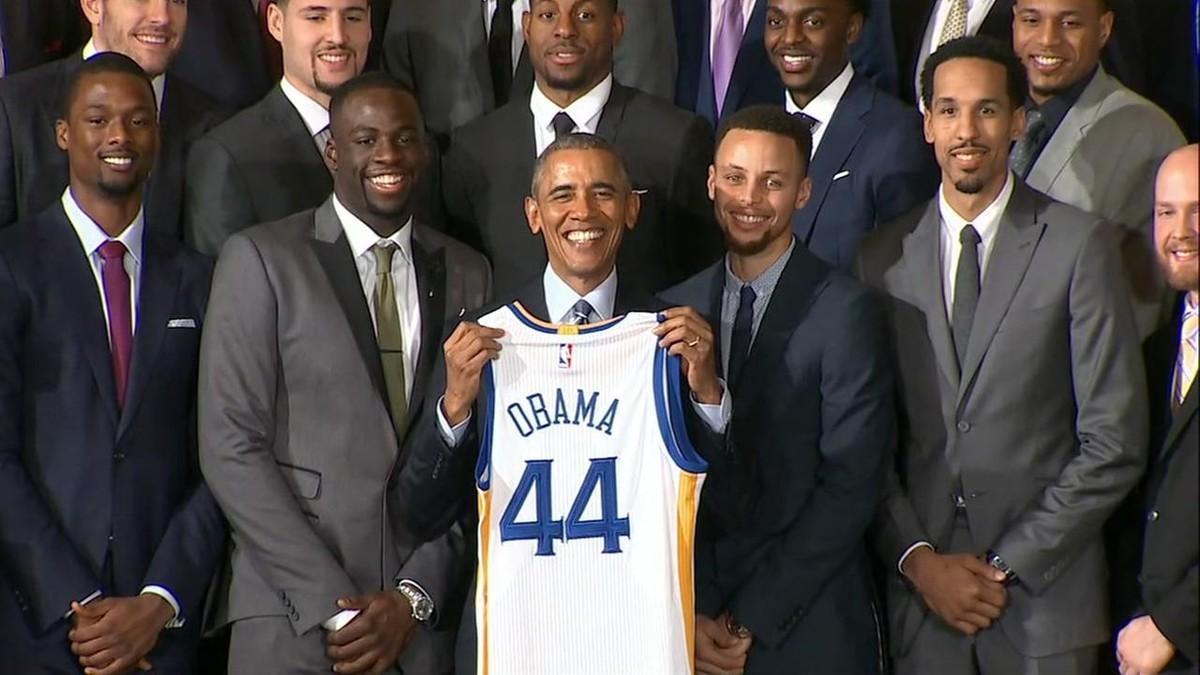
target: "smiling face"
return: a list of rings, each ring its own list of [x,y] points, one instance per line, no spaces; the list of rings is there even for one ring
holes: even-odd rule
[[[1190,145],[1169,155],[1160,168],[1156,179],[1154,215],[1155,249],[1166,278],[1172,288],[1194,294],[1200,292],[1200,146]]]
[[[163,73],[182,46],[187,20],[187,0],[84,0],[81,5],[87,19],[92,26],[94,43],[98,51],[116,51],[133,59],[153,78]]]
[[[525,199],[525,211],[531,231],[543,237],[551,267],[560,278],[582,295],[599,285],[612,271],[625,230],[632,230],[637,220],[640,204],[619,164],[619,160],[612,152],[602,149],[561,149],[544,158],[544,165],[533,195]]]
[[[615,11],[612,0],[533,0],[531,11],[523,16],[523,28],[531,63],[539,85],[553,100],[553,91],[563,92],[565,99],[572,100],[585,93],[605,78],[612,70],[614,45],[621,39],[624,28],[624,15]]]
[[[331,123],[332,142],[326,147],[326,162],[334,176],[335,193],[343,205],[382,236],[388,236],[406,222],[411,212],[411,192],[427,161],[422,119],[415,99],[409,93],[396,89],[373,88],[356,92],[347,98]]]
[[[328,98],[337,87],[360,73],[365,65],[371,36],[370,18],[368,0],[287,0],[281,4],[272,3],[268,10],[268,24],[270,32],[282,45],[284,74],[292,84],[309,97],[328,106]]]
[[[729,250],[738,256],[779,255],[786,249],[791,239],[791,222],[794,211],[803,207],[809,198],[810,183],[806,175],[806,164],[793,140],[783,135],[758,130],[732,129],[725,135],[716,151],[714,165],[709,169],[708,191]]]
[[[1014,8],[1013,35],[1014,48],[1026,70],[1033,100],[1039,103],[1067,89],[1089,75],[1099,62],[1100,54],[1112,31],[1113,13],[1102,11],[1100,0],[1018,0]]]
[[[851,0],[769,0],[764,37],[765,47],[784,84],[798,105],[805,106],[842,72],[848,61],[847,49],[857,40],[862,26],[862,15],[852,11]]]

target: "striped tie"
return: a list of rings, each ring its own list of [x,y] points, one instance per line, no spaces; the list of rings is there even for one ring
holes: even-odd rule
[[[593,307],[586,300],[580,299],[572,308],[568,319],[568,323],[574,325],[581,325],[589,323],[591,317],[594,312]]]
[[[952,40],[964,37],[967,31],[967,19],[968,11],[967,0],[951,0],[949,12],[938,41],[938,47]]]
[[[1195,380],[1198,362],[1198,320],[1200,312],[1197,308],[1189,307],[1185,309],[1185,316],[1181,326],[1180,347],[1177,362],[1177,373],[1176,377],[1177,387],[1175,400],[1177,404],[1182,404]]]

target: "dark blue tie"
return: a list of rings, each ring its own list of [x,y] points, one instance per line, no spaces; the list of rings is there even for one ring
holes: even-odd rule
[[[572,307],[569,318],[568,323],[575,325],[583,325],[591,322],[591,317],[594,312],[593,307],[585,300],[581,299]]]
[[[754,311],[753,307],[757,296],[749,284],[741,286],[738,308],[736,313],[731,336],[727,376],[728,383],[731,388],[736,387],[748,356],[751,343]]]

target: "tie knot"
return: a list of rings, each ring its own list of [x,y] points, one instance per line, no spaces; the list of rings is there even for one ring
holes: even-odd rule
[[[100,246],[98,250],[101,257],[104,261],[122,260],[127,250],[125,246],[122,242],[115,240],[108,240]]]
[[[379,242],[372,249],[376,264],[376,274],[389,274],[391,270],[393,257],[397,247],[388,242]]]
[[[960,232],[960,243],[964,246],[976,246],[981,242],[981,238],[977,230],[971,224],[967,224]]]
[[[800,120],[808,129],[810,133],[813,131],[818,121],[813,117],[803,112],[799,112],[793,113],[793,116]]]
[[[572,306],[570,317],[570,323],[577,325],[589,323],[594,310],[591,304],[585,300],[581,299]]]
[[[552,121],[552,125],[555,131],[556,139],[562,138],[573,132],[576,127],[574,120],[565,112],[559,112],[554,117]]]
[[[751,306],[757,300],[757,295],[752,287],[748,284],[745,284],[741,287],[739,300],[742,305]]]

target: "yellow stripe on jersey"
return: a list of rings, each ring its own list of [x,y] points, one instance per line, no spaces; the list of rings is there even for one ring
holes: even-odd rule
[[[488,637],[489,622],[488,617],[488,563],[490,536],[490,528],[491,490],[485,491],[479,490],[478,495],[479,531],[479,565],[477,585],[478,602],[482,604],[482,625],[477,627],[481,636],[479,653],[477,657],[479,661],[479,675],[488,675],[490,648]]]
[[[695,671],[695,635],[694,560],[694,541],[699,485],[703,475],[681,472],[677,507],[678,549],[678,565],[682,614],[690,668]]]

